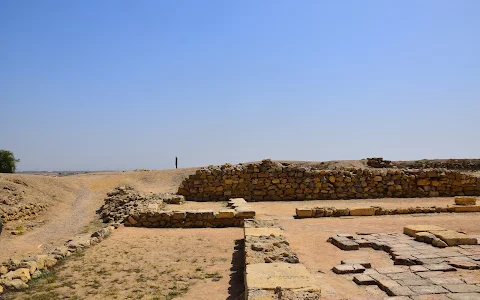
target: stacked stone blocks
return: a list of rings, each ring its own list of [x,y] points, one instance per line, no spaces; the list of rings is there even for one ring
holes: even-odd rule
[[[202,201],[221,201],[236,197],[242,197],[249,201],[300,200],[345,199],[359,199],[393,197],[426,197],[480,195],[480,178],[455,171],[440,169],[423,170],[405,169],[358,169],[350,168],[342,170],[325,170],[287,165],[264,159],[261,163],[254,163],[234,165],[227,164],[222,166],[204,168],[197,170],[196,174],[190,176],[183,181],[178,190],[178,194],[185,196],[187,200]]]

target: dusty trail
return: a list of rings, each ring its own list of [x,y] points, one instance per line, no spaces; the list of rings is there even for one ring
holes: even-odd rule
[[[25,232],[22,236],[9,236],[7,231],[0,238],[0,262],[13,257],[19,258],[44,252],[50,250],[56,246],[62,245],[68,240],[85,230],[94,220],[98,219],[96,211],[99,207],[101,196],[88,190],[87,183],[83,183],[78,190],[74,201],[70,203],[60,203],[49,212],[48,218],[43,225],[37,227],[33,230]],[[40,215],[38,220],[46,219],[46,216]]]

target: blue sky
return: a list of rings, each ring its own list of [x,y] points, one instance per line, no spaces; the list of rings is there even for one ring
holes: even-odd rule
[[[26,1],[2,0],[0,5],[0,100],[2,111],[0,122],[0,148],[12,150],[21,161],[18,170],[113,170],[143,168],[154,169],[172,168],[176,155],[182,167],[250,161],[266,158],[293,160],[319,160],[358,159],[380,155],[388,159],[403,159],[480,157],[480,1],[193,1]]]

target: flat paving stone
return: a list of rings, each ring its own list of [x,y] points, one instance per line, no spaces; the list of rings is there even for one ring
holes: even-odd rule
[[[420,286],[429,285],[431,284],[430,280],[424,279],[406,279],[404,280],[397,280],[397,282],[403,286]]]
[[[398,273],[407,272],[407,269],[405,268],[397,267],[393,266],[395,267],[391,267],[379,268],[375,269],[378,273],[383,274],[389,274]]]
[[[421,265],[417,265],[413,266],[410,266],[410,271],[413,272],[425,272],[429,271],[428,269]]]
[[[359,275],[354,275],[353,280],[357,285],[376,285],[376,281],[371,277],[367,275],[361,274]]]
[[[365,271],[365,269],[363,266],[359,265],[355,265],[339,264],[341,265],[337,265],[332,268],[332,271],[337,274],[346,274],[357,273],[361,273]]]
[[[316,284],[314,278],[302,264],[278,263],[262,263],[258,264],[251,264],[246,266],[246,287],[249,289],[275,289],[276,287],[280,287],[284,289],[306,289],[319,290],[319,288]]]
[[[450,264],[450,265],[456,268],[472,270],[475,270],[480,269],[480,265],[476,263],[467,261],[453,261],[448,263]]]
[[[348,260],[343,260],[342,259],[341,264],[354,265],[361,265],[365,268],[371,268],[371,264],[368,260],[364,259],[346,259]]]
[[[465,277],[461,279],[463,280],[463,281],[468,284],[475,284],[480,285],[480,278]]]
[[[411,299],[416,300],[452,300],[449,298],[444,294],[431,294],[429,295],[424,295],[412,296]]]
[[[393,300],[411,300],[411,298],[407,296],[394,296],[392,297],[388,297],[384,299]]]
[[[425,278],[438,277],[443,275],[443,272],[439,271],[430,271],[426,272],[418,272],[417,275],[421,276],[419,277]]]
[[[394,287],[389,287],[389,288],[385,290],[389,296],[411,296],[416,294],[409,288],[405,286],[392,286]]]
[[[476,285],[462,284],[443,284],[445,285],[441,285],[448,290],[453,293],[480,293],[480,287]]]
[[[450,277],[434,277],[427,279],[429,280],[434,284],[438,285],[451,284],[465,284],[465,283],[462,279],[458,278]]]
[[[421,280],[423,279],[414,273],[410,272],[402,272],[404,273],[399,273],[387,274],[388,277],[394,280]]]
[[[447,294],[447,296],[449,299],[458,300],[480,300],[480,293],[456,293],[454,294]]]
[[[434,285],[428,285],[424,286],[411,286],[410,289],[417,294],[423,295],[434,294],[441,294],[448,293],[448,290],[444,289],[442,286]]]
[[[449,265],[444,263],[445,264],[428,264],[423,266],[432,271],[440,271],[444,272],[455,271],[457,270],[453,267]]]
[[[416,300],[452,300],[445,295],[447,294],[428,294],[430,295],[425,295],[411,296],[411,299]]]

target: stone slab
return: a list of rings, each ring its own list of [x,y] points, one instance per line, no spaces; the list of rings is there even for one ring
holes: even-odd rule
[[[427,285],[425,286],[414,286],[410,287],[411,290],[417,294],[423,295],[430,294],[443,294],[448,293],[448,290],[444,289],[442,286],[434,285]]]
[[[444,284],[443,287],[453,293],[480,293],[480,287],[476,285],[460,284]]]
[[[411,299],[416,300],[452,300],[449,298],[444,294],[430,294],[428,295],[423,295],[415,296],[411,296]]]
[[[353,278],[353,281],[358,285],[376,285],[376,281],[371,277],[367,275],[361,274],[357,275],[356,274]]]
[[[361,265],[366,268],[371,268],[371,263],[365,259],[346,259],[341,261],[341,264],[354,265]]]
[[[224,209],[219,211],[215,214],[215,218],[218,219],[230,219],[235,217],[235,210],[233,209]]]
[[[296,208],[296,216],[299,218],[308,218],[313,217],[314,213],[314,209],[310,208]]]
[[[432,231],[430,232],[443,241],[449,246],[468,245],[475,245],[478,243],[477,239],[469,236],[465,234],[461,233],[451,230],[445,230],[441,231]]]
[[[476,197],[470,197],[460,196],[456,196],[455,199],[455,204],[458,205],[476,205]]]
[[[456,293],[452,294],[447,294],[447,296],[449,299],[458,300],[480,300],[480,294],[478,293]]]
[[[278,287],[285,289],[297,289],[320,290],[316,284],[314,278],[302,264],[276,263],[269,263],[267,264],[262,263],[258,264],[251,264],[246,266],[246,289],[263,289],[272,290]]]
[[[375,215],[375,208],[373,207],[355,207],[349,209],[351,217],[352,216],[371,216]]]
[[[434,225],[409,225],[405,227],[404,228],[404,233],[410,236],[415,237],[415,233],[420,232],[425,232],[445,230],[444,228]]]
[[[480,205],[472,205],[470,206],[455,206],[455,211],[456,213],[469,212],[480,212]]]
[[[272,235],[277,236],[283,235],[283,231],[279,228],[273,227],[266,227],[264,228],[244,228],[244,231],[245,237],[250,236],[268,236]]]

